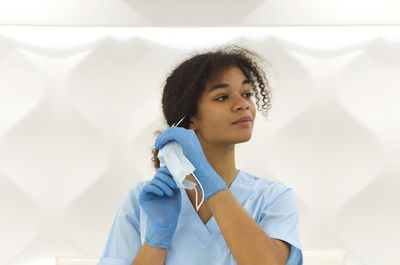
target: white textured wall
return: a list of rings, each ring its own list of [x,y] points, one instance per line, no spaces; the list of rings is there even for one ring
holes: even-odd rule
[[[87,0],[83,1],[79,0],[16,0],[10,1],[0,0],[0,24],[7,25],[66,25],[143,26],[179,27],[198,26],[229,26],[318,25],[387,25],[400,24],[400,1],[396,0],[269,0],[248,0],[244,1],[234,0],[204,0],[200,1],[192,0]]]
[[[168,72],[193,50],[230,41],[253,49],[269,60],[272,66],[268,71],[273,91],[272,109],[267,120],[258,113],[252,139],[248,143],[237,145],[237,167],[265,178],[282,182],[294,189],[300,209],[300,236],[304,248],[344,248],[347,252],[349,265],[398,265],[399,212],[400,159],[400,52],[399,27],[385,28],[295,28],[223,29],[166,29],[156,32],[152,29],[117,29],[53,28],[0,28],[0,264],[14,265],[33,264],[52,264],[54,256],[101,256],[114,214],[122,198],[136,182],[151,179],[154,173],[150,161],[150,150],[155,140],[151,132],[162,127],[160,104],[162,84]]]

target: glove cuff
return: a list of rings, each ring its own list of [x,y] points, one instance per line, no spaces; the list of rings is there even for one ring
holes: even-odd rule
[[[168,248],[171,242],[175,229],[171,227],[167,228],[161,228],[150,225],[146,232],[145,239],[146,243],[151,246],[161,248]]]
[[[213,168],[210,168],[213,170],[200,170],[196,169],[194,172],[198,178],[204,190],[204,196],[206,201],[213,195],[218,192],[218,191],[227,189],[228,187],[222,178],[217,174]],[[202,193],[202,191],[200,186],[198,183],[200,192]]]

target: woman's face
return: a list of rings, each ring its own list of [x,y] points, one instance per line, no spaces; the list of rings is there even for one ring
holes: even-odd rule
[[[197,115],[190,118],[191,122],[189,129],[195,130],[200,142],[210,144],[218,144],[229,145],[248,141],[251,137],[256,114],[255,107],[252,97],[252,91],[249,81],[238,67],[234,66],[222,72],[221,76],[212,82],[208,82],[204,91],[198,103],[198,111]],[[250,122],[239,124],[234,121],[247,116],[251,118]]]

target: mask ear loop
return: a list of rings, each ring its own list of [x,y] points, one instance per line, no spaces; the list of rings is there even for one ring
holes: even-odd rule
[[[195,175],[194,172],[192,174],[196,180],[199,184],[201,188],[203,196],[202,200],[199,205],[197,205],[198,199],[198,195],[197,190],[198,189],[194,188],[195,189],[196,199],[196,210],[197,212],[203,203],[205,195],[204,197],[204,190],[200,182]]]
[[[196,199],[196,210],[197,212],[203,203],[204,201],[204,190],[202,186],[200,181],[197,178],[194,173],[194,171],[192,174],[193,176],[199,184],[201,188],[203,196],[202,200],[198,206],[197,202],[198,204],[198,196],[197,189],[193,188],[195,189]],[[186,114],[175,126],[175,122],[171,127],[178,126],[183,120],[186,116]]]
[[[178,126],[183,120],[186,116],[186,114],[175,126],[175,122],[171,127]]]

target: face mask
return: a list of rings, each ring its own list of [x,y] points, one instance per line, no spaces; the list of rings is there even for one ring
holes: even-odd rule
[[[182,148],[176,141],[170,141],[161,148],[158,153],[158,158],[160,161],[160,167],[166,166],[172,175],[174,180],[179,188],[186,189],[195,189],[196,197],[196,211],[200,208],[204,200],[204,191],[201,184],[197,178],[194,173],[195,169],[189,160],[184,156]],[[196,187],[196,183],[186,179],[186,175],[192,175],[197,181],[200,185],[202,192],[203,196],[202,200],[197,207],[198,196]],[[177,125],[185,118],[184,116],[178,123]]]

